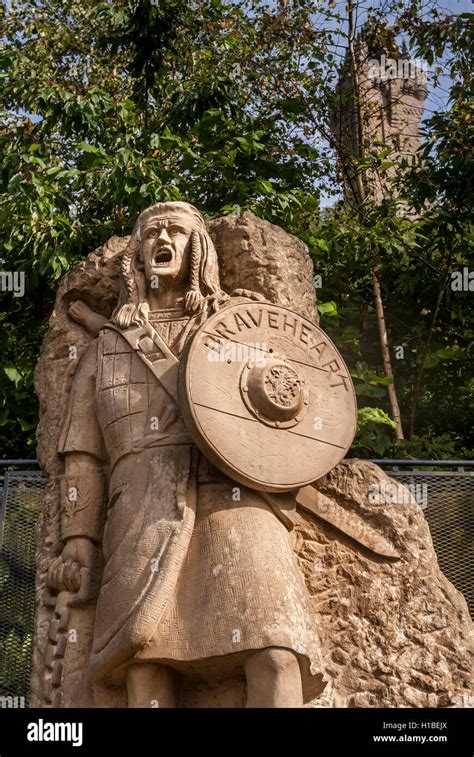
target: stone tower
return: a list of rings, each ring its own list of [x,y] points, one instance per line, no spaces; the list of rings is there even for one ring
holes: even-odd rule
[[[405,159],[408,163],[421,145],[420,126],[427,94],[426,71],[421,63],[410,58],[406,47],[399,48],[394,40],[382,46],[366,27],[355,40],[354,49],[359,92],[359,104],[357,102],[349,55],[347,54],[341,73],[336,93],[333,121],[333,131],[339,146],[341,170],[344,176],[345,200],[353,205],[359,193],[351,161],[361,156],[361,146],[365,156],[384,151],[384,147],[392,149],[383,159],[397,164],[382,171],[376,167],[365,172],[364,191],[377,201],[382,199],[390,185],[390,179],[394,177]],[[359,135],[359,121],[363,123]]]

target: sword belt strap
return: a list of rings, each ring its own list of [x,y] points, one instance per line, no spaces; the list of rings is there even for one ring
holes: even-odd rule
[[[172,398],[177,402],[177,384],[179,361],[164,340],[151,325],[147,323],[142,326],[133,326],[124,330],[114,324],[106,323],[103,328],[115,331],[121,335],[133,349],[137,355],[151,371]]]

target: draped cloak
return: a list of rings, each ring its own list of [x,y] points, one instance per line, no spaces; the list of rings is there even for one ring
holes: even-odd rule
[[[185,427],[176,403],[119,332],[105,328],[87,349],[75,378],[69,409],[60,444],[60,452],[87,452],[109,469],[109,492],[102,543],[105,565],[97,603],[90,665],[94,679],[113,683],[122,680],[128,664],[139,661],[162,662],[183,671],[199,668],[200,661],[222,661],[239,664],[245,652],[271,647],[290,648],[299,658],[308,699],[323,688],[319,638],[309,606],[309,596],[293,550],[291,533],[260,493],[237,484],[218,471],[195,447]],[[150,313],[150,322],[178,357],[204,316],[191,318],[179,309]]]

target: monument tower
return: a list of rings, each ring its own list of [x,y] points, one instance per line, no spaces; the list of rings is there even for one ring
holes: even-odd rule
[[[333,122],[333,129],[339,148],[341,168],[347,168],[344,172],[345,200],[353,205],[357,190],[351,169],[352,160],[362,157],[361,152],[366,156],[383,151],[385,146],[392,151],[383,159],[395,163],[383,171],[379,168],[369,169],[364,177],[365,192],[370,194],[376,201],[380,201],[389,187],[390,179],[395,176],[403,160],[410,161],[421,145],[420,127],[427,95],[426,70],[421,62],[411,58],[405,44],[400,48],[394,40],[382,45],[368,27],[364,27],[354,42],[355,78],[353,74],[349,51],[342,68],[336,95]]]

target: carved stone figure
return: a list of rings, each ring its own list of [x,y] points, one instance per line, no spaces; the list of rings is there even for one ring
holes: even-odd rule
[[[126,680],[129,706],[176,705],[174,672],[230,674],[243,666],[246,676],[248,706],[300,706],[304,700],[300,673],[322,676],[317,631],[309,613],[307,592],[296,562],[284,517],[257,492],[245,486],[237,487],[194,447],[178,403],[178,357],[202,323],[208,334],[210,315],[252,301],[243,291],[231,298],[220,289],[217,256],[200,214],[185,203],[162,203],[147,209],[140,216],[122,262],[122,293],[110,323],[106,323],[83,357],[74,381],[68,414],[58,448],[65,460],[62,502],[62,554],[49,570],[50,584],[62,590],[69,588],[65,568],[73,562],[93,574],[100,561],[99,544],[105,561],[97,601],[91,662],[93,677],[115,683]],[[204,385],[189,404],[208,413],[203,423],[218,423],[221,442],[245,472],[241,446],[259,423],[246,416],[240,425],[232,394],[239,391],[228,374],[216,376],[224,419],[234,421],[224,426],[222,418],[210,418]],[[252,397],[253,372],[265,372],[261,393],[271,407],[266,414],[286,410],[285,399],[301,379],[287,361],[269,356],[260,339],[244,362],[251,366],[247,394]],[[286,459],[281,485],[294,489],[289,470],[303,465],[298,459],[313,425],[301,423],[301,435],[294,435],[294,449],[282,449],[275,474]],[[343,455],[352,440],[355,413],[344,429],[345,445],[315,442],[314,453],[326,470]],[[346,370],[328,353],[327,368],[313,369],[322,373],[321,392],[334,376],[334,387],[350,383]],[[209,385],[213,354],[213,346],[188,379]],[[263,383],[273,371],[281,393],[273,405]],[[258,309],[245,308],[237,315],[243,324],[257,323]],[[265,478],[265,432],[256,464]],[[85,312],[74,306],[70,313],[94,329]],[[303,392],[299,393],[292,417],[303,413]],[[312,338],[320,351],[324,343],[306,328],[304,342]],[[309,482],[318,477],[314,463],[303,474]],[[273,455],[285,445],[281,437],[273,439]],[[242,370],[242,357],[223,362]],[[260,309],[259,314],[278,320],[278,312]],[[256,349],[262,354],[264,367],[254,360]]]
[[[399,485],[389,507],[368,497],[369,489],[390,481],[378,468],[354,460],[337,465],[350,445],[355,427],[355,404],[350,377],[336,348],[316,325],[314,293],[308,254],[299,241],[250,214],[211,223],[217,251],[200,214],[187,203],[159,203],[141,213],[130,240],[113,240],[63,279],[36,378],[42,410],[38,452],[50,484],[38,530],[38,601],[32,688],[34,705],[57,706],[318,706],[441,705],[468,692],[468,622],[464,600],[440,573],[421,510]],[[436,605],[437,625],[426,608],[427,599]],[[218,253],[227,292],[220,282]]]

